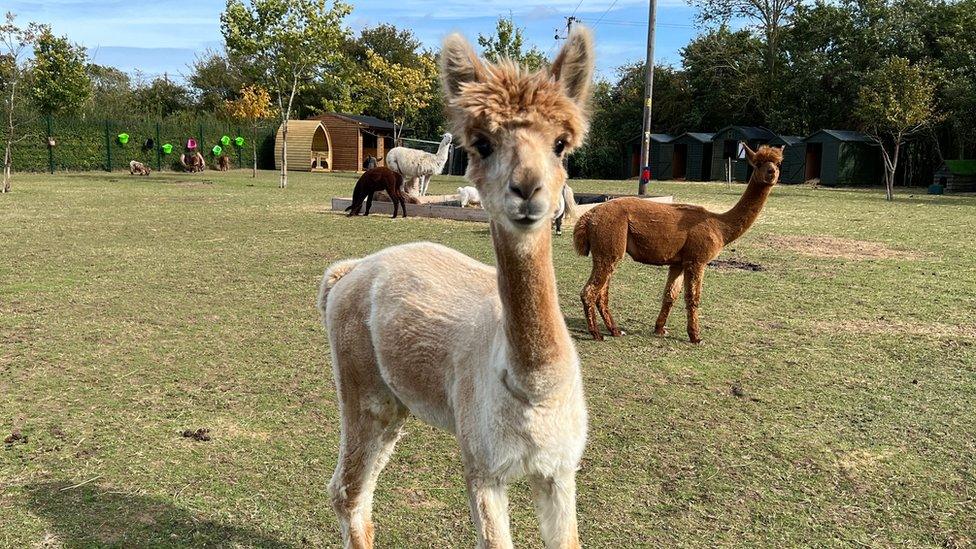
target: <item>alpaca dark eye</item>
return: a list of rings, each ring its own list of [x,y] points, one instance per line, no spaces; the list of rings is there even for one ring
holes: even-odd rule
[[[493,150],[491,142],[487,138],[483,137],[479,137],[474,141],[473,146],[477,151],[481,158],[487,158],[492,154]]]
[[[563,139],[557,139],[554,144],[554,148],[553,149],[556,156],[561,156],[565,149],[566,145],[566,141]]]

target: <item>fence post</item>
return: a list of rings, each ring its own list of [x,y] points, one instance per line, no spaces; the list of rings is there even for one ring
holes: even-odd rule
[[[160,123],[158,118],[155,125],[155,132],[156,138],[155,143],[155,147],[157,166],[157,171],[160,172],[161,170],[161,157],[162,159],[161,150],[161,134]]]
[[[237,146],[236,141],[236,137],[243,135],[240,127],[237,127],[236,132],[234,144],[235,149],[237,154],[238,164],[238,169],[243,169],[242,158],[242,150],[244,147]]]
[[[53,136],[53,126],[52,117],[49,113],[46,117],[47,127],[48,147],[49,172],[53,175],[55,170],[55,165],[53,153],[54,148],[52,145],[51,140]]]
[[[198,122],[199,142],[199,151],[201,155],[206,156],[205,153],[204,128],[202,122]]]
[[[110,122],[107,118],[105,121],[105,131],[106,153],[106,166],[105,170],[108,172],[112,171],[111,139],[110,136]]]

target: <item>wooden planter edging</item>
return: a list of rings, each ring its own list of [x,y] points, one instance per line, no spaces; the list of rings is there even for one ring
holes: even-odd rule
[[[487,212],[480,207],[472,208],[462,208],[457,205],[448,205],[444,203],[458,202],[458,195],[424,196],[425,203],[419,204],[407,204],[407,216],[449,219],[461,221],[488,222]],[[392,215],[393,211],[393,204],[385,200],[374,199],[369,213]],[[352,204],[351,198],[339,197],[332,197],[332,210],[340,213]],[[664,203],[673,203],[673,196],[648,196],[642,198],[646,200]],[[581,213],[600,204],[585,204],[577,206]],[[612,199],[631,195],[620,195],[608,194]],[[576,196],[597,196],[593,193],[581,193]]]

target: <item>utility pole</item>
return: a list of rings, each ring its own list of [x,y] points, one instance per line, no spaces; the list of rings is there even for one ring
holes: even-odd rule
[[[560,29],[555,29],[555,34],[554,39],[557,41],[567,39],[571,31],[573,24],[579,22],[579,19],[574,16],[566,17],[566,36],[560,36]]]
[[[642,144],[640,166],[641,167],[638,194],[642,195],[646,194],[650,175],[649,159],[651,136],[652,102],[654,63],[654,46],[656,11],[656,0],[649,0],[649,17],[648,22],[646,67],[645,96],[643,111]]]

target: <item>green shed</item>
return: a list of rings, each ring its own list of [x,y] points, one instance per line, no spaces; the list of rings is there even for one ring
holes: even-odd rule
[[[819,179],[821,185],[833,186],[882,185],[884,172],[881,156],[876,144],[870,137],[855,131],[835,130],[822,130],[803,139],[806,145],[805,158],[805,180]]]
[[[745,158],[744,149],[740,148],[740,143],[744,142],[754,149],[763,144],[767,144],[777,136],[767,128],[744,126],[727,126],[714,134],[712,144],[711,179],[722,181],[726,180],[727,161],[731,160],[732,166],[732,180],[747,182],[752,170]]]
[[[946,160],[942,166],[935,172],[933,183],[942,186],[946,192],[976,192],[976,160]]]
[[[711,179],[712,145],[713,133],[686,132],[671,141],[672,151],[672,180],[707,181]]]
[[[805,162],[806,146],[802,137],[796,136],[778,136],[768,143],[773,146],[779,146],[784,148],[784,156],[783,163],[780,170],[780,182],[786,184],[798,184],[806,181],[805,174]]]
[[[651,138],[649,156],[649,164],[652,178],[661,179],[658,175],[661,171],[665,171],[670,179],[671,167],[671,151],[669,142],[674,138],[669,134],[652,133]],[[639,135],[628,140],[628,151],[627,164],[625,176],[629,178],[639,177],[641,168],[640,161],[642,143]]]

